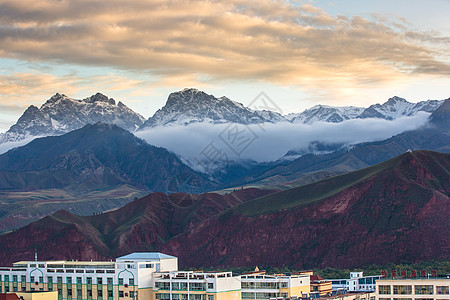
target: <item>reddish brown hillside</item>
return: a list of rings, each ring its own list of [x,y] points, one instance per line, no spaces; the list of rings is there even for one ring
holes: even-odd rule
[[[182,266],[247,266],[262,265],[281,266],[286,265],[296,268],[325,267],[353,267],[371,264],[384,264],[390,262],[413,262],[450,257],[450,227],[447,220],[450,215],[450,155],[420,151],[405,154],[379,165],[295,189],[274,194],[242,204],[208,220],[186,233],[172,239],[160,250],[178,257]],[[329,190],[337,191],[329,196]],[[349,186],[343,190],[339,186]]]
[[[38,250],[40,259],[88,259],[111,258],[133,251],[159,251],[178,256],[181,267],[192,266],[243,266],[266,265],[302,268],[331,266],[338,267],[355,267],[373,263],[380,264],[391,262],[413,262],[450,257],[450,228],[447,223],[450,212],[450,155],[425,151],[404,154],[379,165],[282,192],[264,191],[254,189],[239,191],[229,195],[205,194],[198,195],[154,193],[115,211],[91,217],[81,217],[62,211],[0,238],[0,264],[8,264],[14,261],[33,258],[34,249]]]
[[[2,265],[25,259],[33,259],[35,249],[38,250],[40,259],[108,259],[134,251],[157,250],[170,238],[192,228],[206,219],[231,207],[249,200],[267,195],[275,191],[252,189],[247,189],[223,196],[218,194],[210,193],[195,195],[178,193],[169,195],[162,193],[153,193],[112,212],[86,217],[77,216],[65,211],[61,211],[9,234],[0,236],[0,261]]]

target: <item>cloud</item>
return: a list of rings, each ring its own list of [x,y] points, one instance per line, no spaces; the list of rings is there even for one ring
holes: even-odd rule
[[[449,57],[444,54],[450,43],[450,39],[435,33],[410,30],[399,21],[393,25],[379,18],[371,20],[357,16],[349,18],[341,16],[335,17],[312,5],[294,6],[285,1],[242,0],[222,1],[191,0],[185,1],[121,1],[117,0],[99,1],[88,0],[70,1],[42,0],[5,0],[0,3],[0,56],[27,60],[48,61],[95,66],[104,66],[150,73],[165,78],[207,78],[211,80],[262,80],[279,84],[294,84],[313,89],[325,85],[320,81],[325,78],[331,87],[381,84],[413,74],[447,77],[450,73]]]
[[[191,162],[194,167],[199,167],[198,162],[208,161],[208,158],[221,159],[224,155],[230,160],[248,159],[260,162],[277,160],[282,157],[290,150],[307,150],[311,142],[321,142],[327,144],[346,144],[350,145],[359,143],[383,140],[408,130],[413,130],[426,124],[430,113],[420,112],[414,116],[399,118],[391,121],[382,119],[359,119],[349,120],[339,123],[333,123],[317,122],[310,125],[285,123],[243,126],[234,124],[194,124],[186,126],[158,127],[135,133],[139,137],[144,139],[151,144],[166,148]]]
[[[29,138],[28,138],[15,142],[0,143],[0,155],[5,153],[10,150],[14,148],[23,146],[27,144],[36,138],[40,138],[38,137],[31,137]],[[1,135],[0,133],[0,137],[1,139]]]

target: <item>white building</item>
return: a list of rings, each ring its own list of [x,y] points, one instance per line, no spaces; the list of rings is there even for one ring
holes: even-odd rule
[[[305,294],[310,294],[310,275],[306,274],[300,275],[290,275],[280,274],[270,275],[254,273],[241,276],[242,288],[242,299],[272,299],[280,297],[287,298],[300,298]]]
[[[241,300],[241,282],[239,277],[233,277],[231,272],[205,272],[183,271],[173,271],[171,272],[164,272],[154,273],[154,283],[153,288],[155,299],[198,300]]]
[[[58,299],[70,300],[75,299],[79,300],[102,299],[112,300],[121,299],[145,299],[147,293],[151,293],[152,283],[152,273],[157,272],[178,270],[178,261],[176,257],[160,253],[134,253],[118,258],[114,261],[22,261],[14,263],[12,267],[0,267],[0,293],[22,291],[58,291]]]
[[[330,279],[332,282],[332,287],[333,291],[339,290],[343,290],[347,292],[368,292],[376,290],[376,281],[382,277],[381,275],[369,276],[363,276],[363,272],[350,272],[350,279]]]

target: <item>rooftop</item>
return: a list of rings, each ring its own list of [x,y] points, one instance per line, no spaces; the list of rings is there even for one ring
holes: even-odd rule
[[[116,260],[118,261],[133,260],[154,261],[154,260],[171,259],[175,258],[177,257],[157,252],[136,252],[120,257],[119,256]]]

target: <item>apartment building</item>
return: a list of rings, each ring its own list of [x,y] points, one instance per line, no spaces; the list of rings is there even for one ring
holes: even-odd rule
[[[154,299],[167,300],[165,299],[184,300],[241,300],[241,281],[239,277],[233,277],[231,272],[206,272],[180,271],[173,271],[171,272],[160,272],[154,273],[153,279],[154,283],[153,287]]]
[[[160,253],[134,253],[117,258],[116,261],[22,261],[14,263],[12,267],[0,267],[0,293],[27,291],[57,291],[59,300],[90,300],[149,299],[153,296],[152,291],[152,274],[156,272],[178,270],[178,261],[176,257]]]
[[[296,275],[282,274],[267,275],[263,272],[256,272],[249,274],[241,275],[241,285],[242,299],[264,299],[291,298],[293,299],[300,298],[304,295],[309,295],[310,291],[310,276],[305,274]]]
[[[350,279],[329,279],[332,283],[332,290],[344,290],[350,292],[370,292],[376,290],[376,281],[382,277],[382,275],[368,276],[364,276],[362,272],[350,272]]]
[[[437,299],[435,300],[444,299],[450,299],[450,278],[425,278],[403,279],[384,279],[385,278],[376,281],[376,296],[378,300],[414,300]]]

